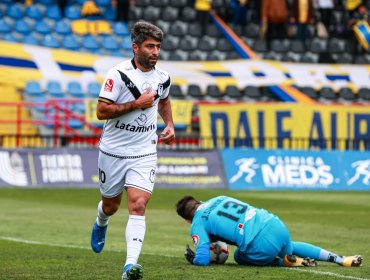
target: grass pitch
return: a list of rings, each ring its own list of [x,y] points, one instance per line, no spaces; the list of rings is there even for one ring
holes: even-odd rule
[[[139,261],[145,268],[144,279],[370,279],[370,193],[334,192],[260,192],[217,190],[177,190],[155,189],[146,213],[147,230],[141,257]],[[94,254],[89,246],[91,228],[96,216],[96,206],[100,196],[98,189],[11,189],[0,189],[0,279],[120,279],[126,253],[124,236],[127,219],[126,200],[123,200],[121,209],[110,221],[105,248],[101,254]],[[318,268],[304,268],[292,269],[272,267],[244,267],[236,265],[232,257],[234,247],[230,245],[231,253],[225,265],[202,267],[190,266],[183,256],[185,245],[192,242],[189,236],[189,225],[176,215],[174,204],[185,194],[190,194],[202,200],[221,194],[229,195],[248,202],[256,207],[265,208],[281,217],[288,226],[293,240],[309,242],[343,255],[363,254],[364,260],[363,266],[359,268],[345,268],[331,263],[319,262]]]

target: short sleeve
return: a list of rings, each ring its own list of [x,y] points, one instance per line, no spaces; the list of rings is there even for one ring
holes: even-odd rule
[[[116,69],[111,69],[107,74],[99,95],[99,98],[101,98],[115,103],[117,100],[119,96],[119,94],[121,90],[122,85],[122,81],[118,72]]]

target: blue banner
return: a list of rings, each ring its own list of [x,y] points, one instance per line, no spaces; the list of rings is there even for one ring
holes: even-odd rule
[[[249,189],[287,189],[340,190],[363,190],[370,191],[370,152],[316,151],[274,150],[238,149],[224,149],[221,153],[223,159],[227,182],[230,189],[238,190]]]

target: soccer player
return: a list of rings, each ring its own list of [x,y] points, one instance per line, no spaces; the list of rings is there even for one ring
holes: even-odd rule
[[[159,138],[166,144],[171,144],[175,139],[175,135],[169,93],[169,89],[171,84],[169,74],[156,66],[159,57],[161,44],[164,35],[161,29],[147,22],[139,21],[131,29],[132,48],[134,55],[133,59],[125,61],[111,68],[107,74],[99,96],[97,107],[97,117],[101,120],[106,120],[99,146],[99,157],[98,161],[100,188],[102,198],[98,205],[98,211],[91,235],[91,245],[94,252],[100,253],[104,247],[106,231],[110,217],[119,209],[124,189],[127,195],[129,217],[126,229],[127,256],[123,271],[122,279],[141,279],[143,275],[143,267],[137,263],[141,250],[146,230],[145,215],[146,206],[151,196],[154,185],[157,166],[157,112],[161,115],[166,125]]]
[[[219,196],[204,202],[199,201],[191,196],[186,196],[177,202],[176,208],[178,214],[191,224],[191,234],[196,250],[195,254],[187,245],[185,252],[186,259],[192,264],[202,266],[207,266],[210,262],[210,243],[219,240],[238,247],[235,251],[234,256],[235,261],[241,265],[255,265],[259,266],[270,265],[274,265],[294,267],[303,266],[316,266],[316,260],[332,262],[347,267],[360,266],[362,262],[362,256],[354,256],[344,257],[307,243],[291,241],[289,230],[281,220],[275,215],[263,209],[256,208],[242,201],[226,196]]]

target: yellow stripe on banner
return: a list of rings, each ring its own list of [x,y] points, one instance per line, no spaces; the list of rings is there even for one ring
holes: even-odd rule
[[[58,63],[62,63],[70,65],[83,66],[88,67],[92,67],[97,60],[101,58],[101,56],[92,54],[75,52],[64,50],[52,50],[52,56]]]
[[[32,80],[39,80],[42,78],[42,74],[36,69],[24,69],[16,67],[6,67],[0,66],[0,83],[3,85],[7,85],[14,86],[18,88],[23,89],[24,88],[27,81]]]
[[[221,73],[230,74],[230,69],[225,66],[221,61],[209,61],[205,62],[201,62],[202,68],[203,66],[204,71],[209,72],[217,72]],[[214,77],[216,85],[220,88],[221,92],[225,92],[224,91],[227,85],[236,85],[238,84],[237,79],[231,76],[230,77],[224,76],[220,76],[222,77]]]
[[[298,90],[293,87],[285,85],[281,85],[280,87],[296,100],[300,103],[307,104],[313,104],[317,103],[316,101],[305,95],[305,94]]]
[[[1,56],[4,57],[9,57],[13,58],[22,59],[32,60],[32,56],[24,49],[25,45],[17,43],[3,42],[4,41],[0,42]]]

